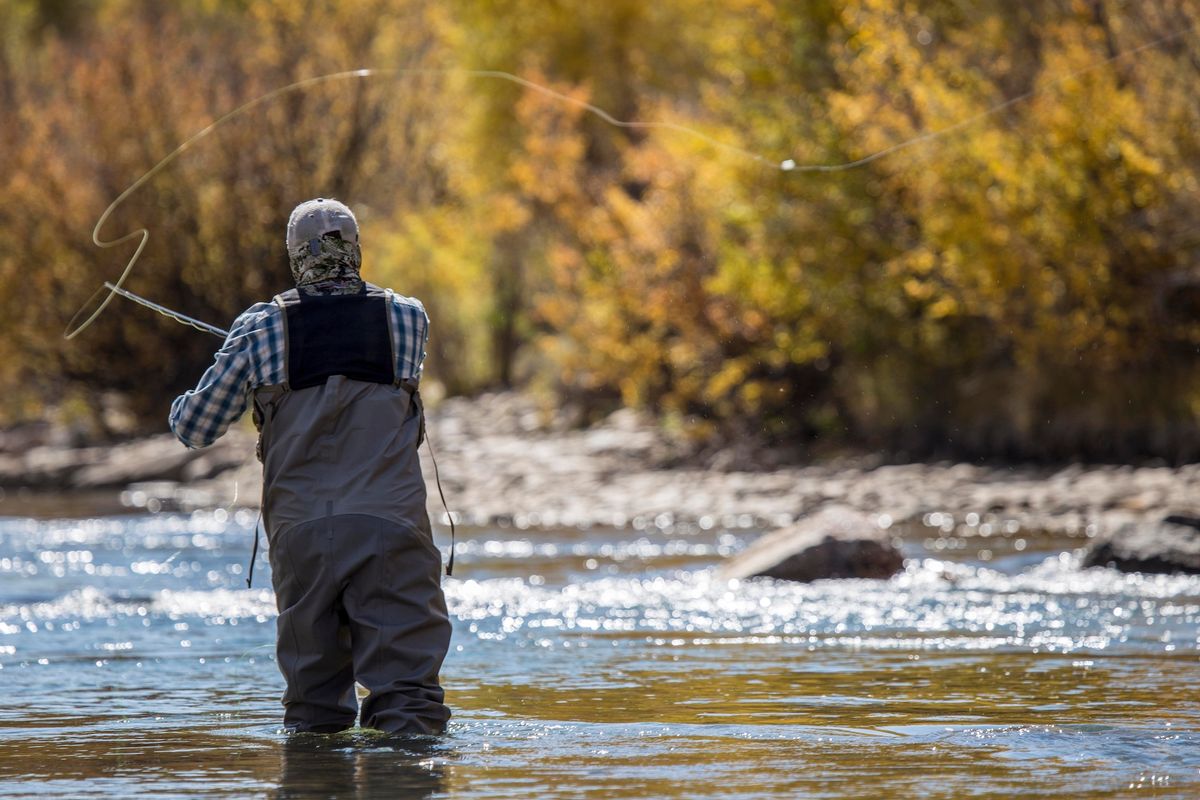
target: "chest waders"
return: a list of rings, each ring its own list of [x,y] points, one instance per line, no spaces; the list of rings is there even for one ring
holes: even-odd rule
[[[449,715],[437,675],[449,646],[450,626],[440,583],[441,554],[433,544],[417,447],[424,438],[424,417],[416,382],[397,379],[390,325],[390,293],[367,283],[358,294],[312,296],[293,290],[275,297],[285,316],[286,381],[254,390],[255,417],[260,423],[260,456],[263,462],[263,513],[279,615],[278,665],[286,680],[284,727],[298,731],[335,731],[352,726],[358,709],[353,685],[356,681],[369,691],[361,708],[362,725],[391,732],[431,733],[442,730]]]
[[[340,374],[356,380],[396,385],[408,392],[419,419],[418,447],[425,442],[435,474],[435,481],[451,532],[451,543],[445,574],[452,577],[455,554],[456,525],[443,491],[433,446],[427,435],[423,405],[417,380],[397,378],[386,292],[371,284],[364,284],[362,294],[308,296],[294,289],[273,299],[285,311],[285,330],[288,370],[288,380],[284,388],[301,389],[323,384],[329,377]],[[261,433],[265,419],[274,415],[274,398],[267,399],[263,408],[256,393],[252,411],[255,422]],[[259,543],[257,523],[247,577],[247,588],[251,588]],[[263,460],[261,436],[257,447],[259,460]]]

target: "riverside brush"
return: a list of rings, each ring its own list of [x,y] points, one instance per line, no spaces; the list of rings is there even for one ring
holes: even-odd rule
[[[118,206],[133,193],[195,144],[234,118],[287,94],[303,91],[330,82],[376,78],[401,78],[434,75],[458,75],[484,80],[500,80],[515,84],[563,103],[581,108],[612,126],[626,129],[665,130],[697,139],[733,156],[755,162],[765,168],[790,173],[835,173],[856,169],[905,149],[952,135],[982,120],[1035,97],[1068,80],[1194,32],[1197,25],[1191,25],[1060,76],[951,125],[925,132],[855,160],[831,164],[798,164],[792,158],[781,160],[719,140],[696,129],[666,121],[620,120],[601,107],[507,72],[495,70],[445,69],[380,69],[368,68],[332,73],[297,81],[254,98],[226,113],[187,139],[132,183],[113,200],[99,217],[93,229],[92,241],[98,248],[109,249],[138,238],[138,244],[116,281],[106,282],[95,294],[108,291],[96,308],[86,313],[95,295],[74,314],[63,333],[65,340],[73,339],[93,324],[117,295],[123,296],[200,330],[218,335],[219,329],[164,308],[122,289],[145,248],[150,236],[148,228],[140,228],[113,239],[102,239],[99,232]]]

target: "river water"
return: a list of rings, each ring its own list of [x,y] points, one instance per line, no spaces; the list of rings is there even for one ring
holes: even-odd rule
[[[289,738],[280,731],[281,679],[273,662],[274,608],[266,559],[260,556],[253,590],[244,585],[254,515],[218,511],[83,519],[0,518],[0,796],[592,798],[775,797],[1200,796],[1200,577],[1129,576],[1078,566],[1081,540],[1037,535],[997,522],[931,516],[903,532],[907,571],[889,581],[828,581],[805,585],[717,580],[714,566],[755,537],[736,520],[705,520],[703,527],[635,520],[641,530],[499,529],[460,530],[455,576],[444,581],[456,635],[442,675],[454,716],[447,736],[431,741],[390,739],[367,732]]]

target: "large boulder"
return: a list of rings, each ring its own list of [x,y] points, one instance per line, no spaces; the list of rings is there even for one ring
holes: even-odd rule
[[[850,508],[835,507],[824,509],[794,525],[765,534],[720,568],[720,577],[727,579],[766,577],[804,582],[833,578],[861,578],[886,579],[903,569],[903,558],[889,533],[867,516]]]
[[[1092,546],[1086,554],[1083,565],[1087,567],[1112,567],[1125,572],[1138,572],[1164,574],[1184,573],[1200,575],[1200,519],[1179,515],[1170,515],[1157,524],[1128,523],[1117,530],[1111,537]]]

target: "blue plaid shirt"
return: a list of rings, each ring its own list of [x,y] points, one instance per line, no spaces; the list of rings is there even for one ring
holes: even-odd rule
[[[284,312],[276,302],[254,304],[235,320],[223,345],[195,388],[176,398],[172,405],[169,420],[172,431],[188,448],[198,448],[213,444],[247,409],[250,393],[255,387],[284,383],[286,376],[286,357],[284,335]],[[396,361],[396,376],[401,379],[419,379],[425,355],[429,321],[422,305],[418,300],[396,294],[389,289],[390,330]]]

